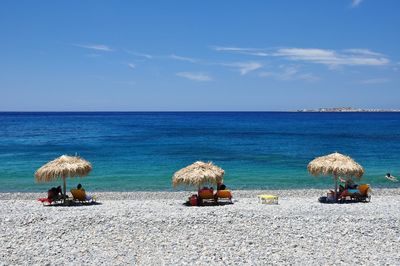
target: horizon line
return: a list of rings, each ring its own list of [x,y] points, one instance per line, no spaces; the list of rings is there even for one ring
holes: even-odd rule
[[[18,111],[0,110],[0,113],[259,113],[272,112],[280,113],[278,112],[297,113],[345,113],[382,112],[400,112],[400,107],[399,109],[389,108],[391,109],[369,108],[358,108],[363,111],[320,111],[317,109],[308,109],[286,110],[174,110],[170,111],[162,110],[145,110],[135,111],[131,110],[127,111],[117,110],[108,110],[82,111],[76,110],[68,111],[52,110],[42,111],[44,110],[36,111]],[[367,111],[369,110],[377,110],[375,111]]]

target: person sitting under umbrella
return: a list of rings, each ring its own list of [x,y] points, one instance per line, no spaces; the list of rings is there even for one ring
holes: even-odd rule
[[[340,199],[345,198],[353,193],[357,193],[360,191],[357,189],[358,185],[354,183],[354,182],[351,178],[347,178],[345,181],[343,178],[339,177],[340,182],[345,183],[344,187],[343,185],[340,185],[339,188],[339,195],[338,199]]]
[[[345,186],[343,187],[342,185],[340,186],[344,188],[345,189],[343,190],[350,189],[356,189],[358,185],[354,183],[354,182],[351,178],[347,178],[346,180],[340,177],[339,178],[340,182],[345,183]]]
[[[85,198],[88,202],[89,201],[93,200],[93,197],[86,194],[85,190],[80,183],[79,185],[78,183],[77,188],[79,190],[83,190],[81,191],[85,192]]]
[[[222,183],[218,182],[220,183],[217,183],[217,190],[225,190],[226,189],[226,185]]]

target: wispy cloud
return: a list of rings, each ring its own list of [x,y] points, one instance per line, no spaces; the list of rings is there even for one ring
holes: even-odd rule
[[[254,49],[252,48],[246,48],[232,47],[216,46],[211,46],[212,49],[218,51],[246,51],[250,49]]]
[[[216,51],[259,56],[280,57],[294,61],[302,61],[327,65],[332,67],[345,65],[352,66],[360,65],[371,66],[376,66],[387,65],[390,61],[385,55],[363,48],[355,48],[339,51],[315,48],[270,48],[266,49],[258,48],[251,48],[229,47],[215,46],[211,48]]]
[[[211,46],[212,49],[216,51],[225,52],[231,52],[249,55],[260,56],[267,56],[271,55],[267,49],[249,48],[231,47],[215,46]]]
[[[373,79],[369,79],[363,80],[359,83],[364,84],[381,84],[390,82],[390,79],[386,78],[375,78]]]
[[[152,59],[153,57],[152,55],[144,53],[135,52],[125,49],[124,51],[129,54],[139,57],[145,58],[148,59]]]
[[[371,56],[383,56],[383,54],[372,51],[368,49],[362,48],[354,48],[352,49],[345,49],[344,52],[352,53],[357,54]]]
[[[339,52],[332,50],[319,49],[309,48],[281,48],[283,49],[278,49],[274,55],[284,57],[291,60],[304,61],[332,66],[348,65],[349,66],[359,66],[363,65],[368,66],[379,66],[386,65],[390,62],[387,58],[380,54],[364,49],[351,49],[343,52]]]
[[[239,71],[241,75],[245,75],[251,72],[261,68],[263,66],[261,63],[255,62],[237,62],[233,63],[223,63],[219,64],[221,65],[234,68],[238,70]]]
[[[296,78],[293,79],[298,79],[310,82],[315,82],[320,80],[320,77],[317,76],[311,73],[302,73],[304,74],[300,74],[294,77]]]
[[[115,50],[106,45],[100,44],[73,44],[74,46],[82,48],[95,50],[98,51],[102,51],[111,52]]]
[[[298,67],[294,66],[280,66],[280,71],[268,71],[262,72],[258,75],[261,77],[270,77],[279,80],[284,81],[297,80],[301,80],[309,82],[314,82],[319,80],[321,79],[317,76],[311,73],[301,73]]]
[[[363,1],[364,0],[352,0],[351,7],[353,7],[354,8],[359,6]]]
[[[136,65],[132,63],[129,63],[127,64],[129,68],[134,69],[136,68]]]
[[[180,72],[175,74],[177,75],[177,76],[185,78],[190,80],[203,82],[206,81],[210,81],[213,79],[208,75],[203,73],[197,72]]]
[[[174,54],[172,54],[168,56],[170,58],[175,60],[184,61],[192,63],[196,63],[198,60],[188,57],[179,56]]]

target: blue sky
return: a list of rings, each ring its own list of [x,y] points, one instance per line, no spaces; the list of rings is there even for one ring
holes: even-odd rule
[[[0,5],[0,110],[7,111],[174,111],[293,110],[305,108],[344,106],[380,108],[400,108],[400,0],[379,0],[237,1],[173,1],[1,1]]]

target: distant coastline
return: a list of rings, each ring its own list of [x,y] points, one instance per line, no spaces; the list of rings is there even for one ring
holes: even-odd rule
[[[158,114],[193,113],[282,113],[313,112],[361,112],[400,112],[400,109],[369,109],[345,107],[340,107],[336,108],[327,108],[288,110],[227,110],[223,111],[219,110],[211,110],[207,111],[203,110],[196,110],[192,111],[182,110],[175,110],[171,111],[159,110],[154,111],[150,110],[142,111],[136,111],[138,110],[130,111],[111,110],[79,111],[75,110],[71,111],[18,111],[0,110],[0,114],[5,115],[39,115],[43,114],[56,115],[79,115],[83,114],[88,115],[94,114],[95,115],[105,115],[110,114],[114,115],[133,114]]]
[[[334,108],[328,108],[308,109],[301,109],[296,111],[299,112],[400,112],[400,109],[369,109],[371,108],[365,109],[361,108],[343,107],[336,107]]]

